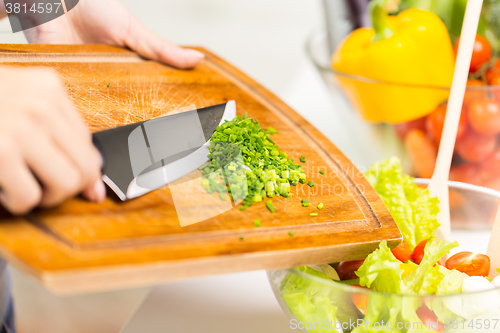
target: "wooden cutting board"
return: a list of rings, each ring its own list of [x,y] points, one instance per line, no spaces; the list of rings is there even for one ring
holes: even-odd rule
[[[179,70],[141,58],[129,50],[102,45],[57,46],[37,45],[1,45],[0,50],[0,64],[21,67],[44,66],[53,68],[60,74],[74,102],[93,131],[149,119],[191,106],[202,107],[235,100],[238,114],[256,118],[263,127],[272,126],[280,132],[272,137],[280,148],[297,161],[302,154],[306,156],[304,167],[308,178],[317,184],[313,188],[300,184],[292,189],[292,195],[289,199],[273,198],[276,213],[270,213],[263,202],[255,204],[244,211],[235,208],[208,220],[184,227],[180,226],[168,187],[128,202],[118,202],[108,199],[102,204],[90,203],[78,198],[69,200],[56,209],[36,211],[27,217],[15,218],[0,212],[0,254],[12,264],[32,276],[54,293],[82,293],[145,285],[200,276],[249,270],[282,268],[303,265],[361,259],[374,250],[383,239],[393,248],[403,237],[382,201],[361,174],[345,156],[315,128],[266,89],[231,65],[205,49],[196,48],[206,54],[205,60],[194,70]],[[300,199],[309,199],[310,207],[301,207]],[[319,202],[325,203],[321,212],[315,208]],[[255,227],[252,222],[258,218],[262,227]],[[312,212],[319,212],[317,217],[308,216]],[[210,203],[202,202],[199,209]]]

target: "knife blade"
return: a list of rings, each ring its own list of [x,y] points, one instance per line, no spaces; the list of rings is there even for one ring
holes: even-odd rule
[[[137,197],[164,186],[188,174],[208,161],[210,138],[217,127],[227,120],[232,120],[236,115],[236,105],[234,100],[226,103],[183,112],[93,133],[93,141],[103,158],[102,179],[117,196],[123,201]]]

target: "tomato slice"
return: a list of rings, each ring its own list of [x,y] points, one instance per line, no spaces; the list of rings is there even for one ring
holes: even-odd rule
[[[342,262],[337,266],[336,270],[339,276],[340,280],[346,280],[357,279],[358,277],[355,273],[363,263],[365,261],[363,260],[358,260],[354,261],[348,261]]]
[[[408,246],[404,240],[392,251],[392,252],[396,258],[400,261],[405,262],[411,260],[411,252]]]
[[[471,252],[466,251],[455,254],[446,261],[445,267],[449,269],[455,269],[470,276],[488,276],[490,269],[490,259],[487,255],[479,254],[475,254]]]
[[[416,263],[416,264],[420,264],[424,256],[425,252],[424,250],[428,240],[423,240],[416,246],[413,252],[411,257],[412,261]]]
[[[416,313],[419,318],[423,323],[426,326],[430,329],[431,329],[437,332],[444,332],[445,330],[443,323],[439,322],[437,317],[432,310],[430,310],[427,306],[423,305],[417,309]]]
[[[415,248],[412,254],[411,259],[413,262],[419,265],[421,262],[425,254],[425,247],[427,243],[428,239],[420,242]],[[445,261],[446,256],[442,258],[435,264],[444,266],[446,259]]]
[[[368,306],[368,303],[369,295],[364,293],[358,293],[360,294],[353,293],[351,296],[352,301],[358,310],[364,315],[366,315],[366,311]],[[353,285],[353,286],[366,289],[370,289],[369,288],[358,285]]]

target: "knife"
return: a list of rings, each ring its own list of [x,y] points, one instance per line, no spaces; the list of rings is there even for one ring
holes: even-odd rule
[[[123,201],[138,197],[168,184],[190,173],[208,161],[210,139],[216,128],[227,120],[232,120],[236,115],[236,105],[234,100],[225,103],[194,110],[187,111],[93,133],[93,142],[103,157],[102,179],[117,196]]]

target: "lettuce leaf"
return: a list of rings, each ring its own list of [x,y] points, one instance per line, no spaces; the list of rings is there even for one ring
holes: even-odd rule
[[[349,293],[342,291],[342,284],[337,288],[325,283],[319,282],[291,271],[283,280],[280,287],[280,291],[282,298],[286,303],[291,314],[295,316],[299,322],[305,323],[325,323],[325,320],[330,323],[341,322],[356,322],[360,315],[357,309],[351,300]],[[314,276],[331,281],[326,275],[307,266],[304,266],[295,268],[301,271]],[[316,326],[307,330],[312,333],[338,333],[334,325],[329,324],[327,328]]]
[[[380,243],[380,244],[378,249],[373,252],[366,258],[364,262],[356,272],[356,274],[360,279],[360,285],[370,288],[377,291],[391,293],[397,293],[401,291],[401,276],[402,274],[401,263],[392,253],[386,242],[384,241]]]
[[[437,287],[436,294],[453,294],[462,292],[462,285],[463,281],[467,276],[467,275],[454,269],[450,270],[442,266],[438,266],[439,270],[444,276],[440,282]]]
[[[397,329],[397,325],[401,320],[402,298],[397,295],[392,296],[380,294],[370,294],[368,301],[367,309],[363,324],[360,325],[351,332],[354,333],[401,333],[401,330]]]
[[[386,160],[376,163],[365,173],[365,177],[378,193],[389,210],[401,231],[405,240],[411,251],[423,240],[430,238],[439,224],[437,220],[437,214],[439,211],[439,200],[435,197],[431,197],[428,190],[417,186],[414,182],[414,178],[402,173],[402,169],[400,161],[396,158]]]

